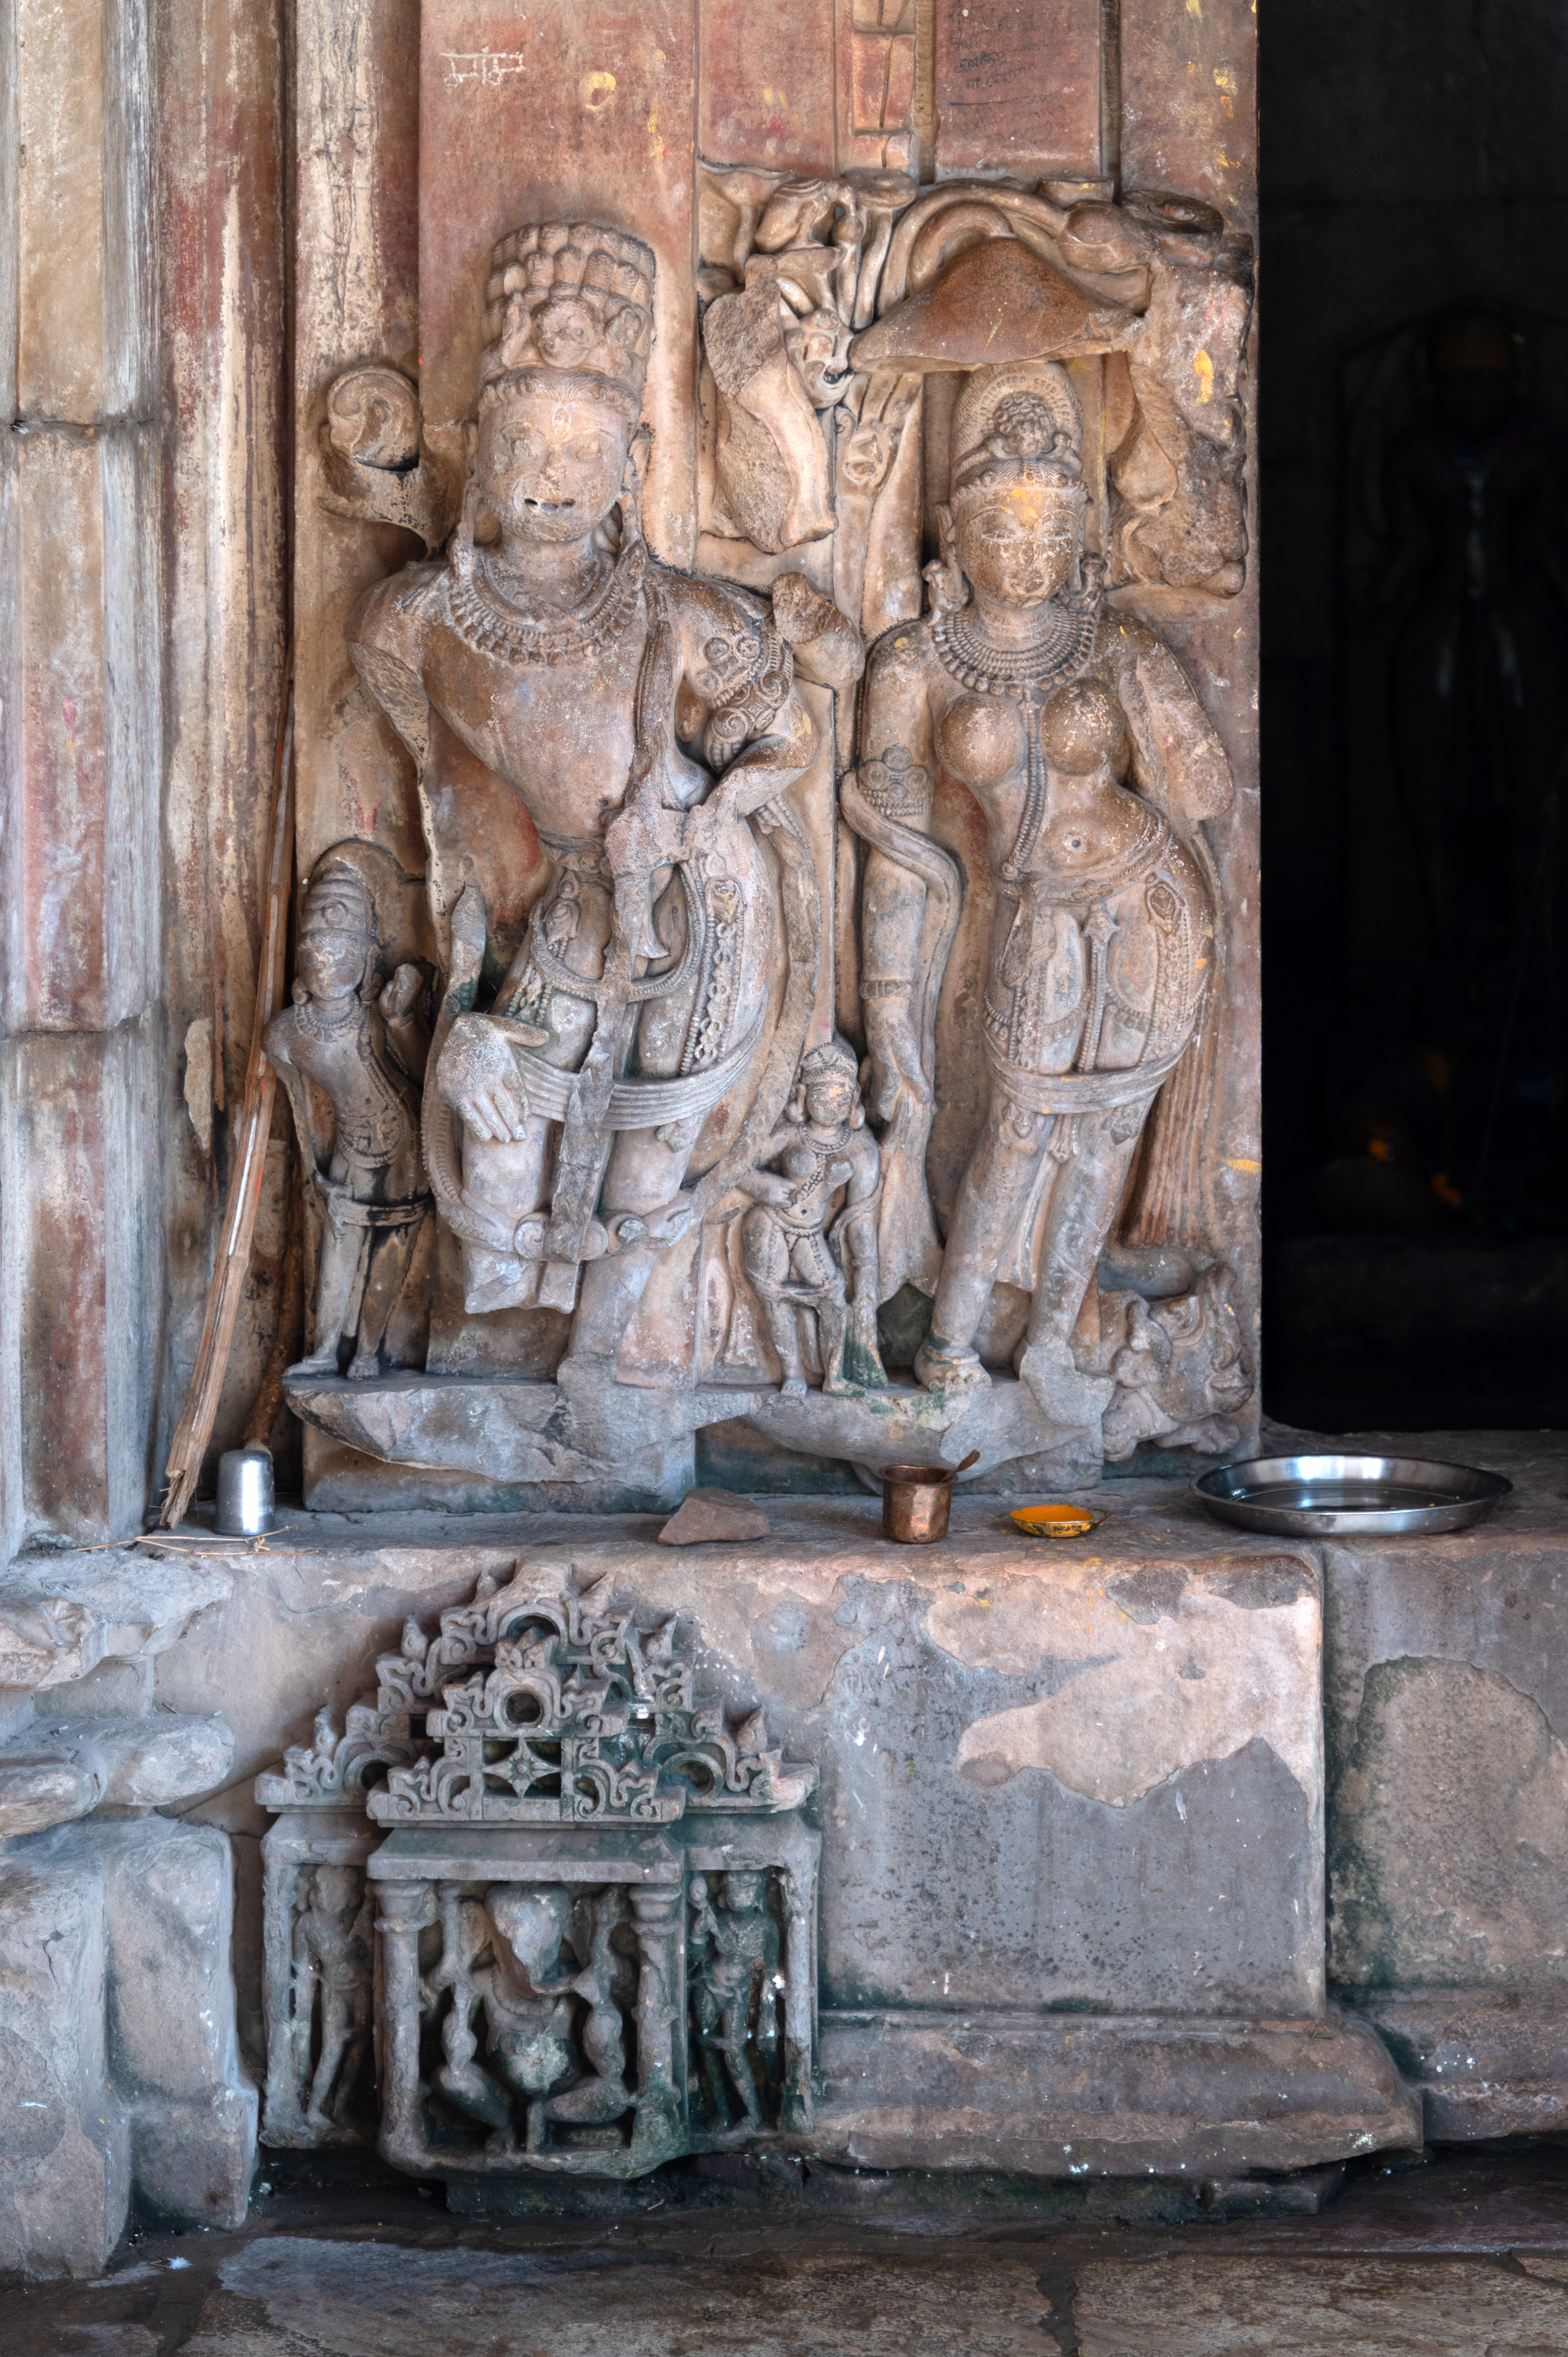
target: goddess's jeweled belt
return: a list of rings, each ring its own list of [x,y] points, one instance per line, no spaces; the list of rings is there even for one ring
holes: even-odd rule
[[[1072,1115],[1092,1111],[1109,1111],[1127,1106],[1154,1092],[1173,1071],[1187,1046],[1186,1039],[1172,1051],[1127,1068],[1053,1075],[1022,1068],[1008,1061],[996,1043],[983,1031],[983,1045],[994,1086],[1008,1102],[1034,1114]]]

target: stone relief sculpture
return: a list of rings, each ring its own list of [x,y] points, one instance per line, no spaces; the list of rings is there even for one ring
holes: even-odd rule
[[[381,1372],[382,1341],[406,1281],[418,1232],[429,1206],[419,1145],[420,1105],[428,1037],[423,1016],[424,979],[417,966],[404,962],[383,984],[377,904],[390,897],[386,856],[373,846],[348,842],[325,854],[313,870],[305,894],[293,1004],[267,1026],[264,1047],[287,1088],[302,1157],[323,1215],[310,1350],[294,1372],[338,1375],[342,1344],[353,1346],[347,1374],[364,1381]]]
[[[764,1306],[775,1349],[782,1364],[784,1394],[803,1397],[806,1393],[804,1340],[825,1394],[886,1385],[876,1342],[877,1275],[876,1214],[881,1189],[880,1157],[875,1137],[865,1129],[854,1053],[838,1041],[812,1051],[801,1063],[799,1089],[753,1169],[737,1180],[738,1190],[757,1199],[741,1224],[741,1259],[753,1290]],[[841,1191],[843,1208],[831,1215]]]
[[[323,1318],[289,1396],[316,1429],[390,1468],[436,1466],[606,1503],[676,1500],[692,1482],[696,1433],[736,1420],[786,1450],[863,1468],[936,1454],[1019,1483],[1084,1478],[1144,1443],[1229,1448],[1250,1413],[1250,1276],[1208,1208],[1228,888],[1210,840],[1234,792],[1224,747],[1141,595],[1230,598],[1245,575],[1240,379],[1250,307],[1246,250],[1204,206],[1169,196],[1069,203],[1007,183],[697,167],[703,394],[697,573],[655,559],[642,521],[656,261],[639,237],[592,220],[528,224],[495,245],[456,527],[406,380],[375,366],[338,380],[323,429],[324,495],[339,514],[420,515],[432,555],[372,588],[349,626],[354,665],[416,760],[440,976],[421,1112],[423,1160],[438,1222],[427,1383],[382,1413],[373,1382],[344,1394]],[[505,1395],[463,1392],[467,1366],[515,1378]],[[349,1372],[372,1377],[377,1301]]]
[[[911,382],[889,414],[890,383],[872,388],[848,363],[850,335],[874,317],[876,288],[897,214],[916,194],[916,184],[906,173],[860,168],[834,177],[719,171],[703,175],[710,229],[725,258],[707,263],[699,290],[709,298],[703,327],[703,350],[714,390],[714,498],[707,527],[774,554],[831,535],[841,519],[841,496],[863,499],[886,478],[918,385]]]
[[[355,1706],[340,1738],[326,1719],[256,1790],[279,1820],[266,1839],[268,2132],[285,2143],[333,2142],[364,2131],[351,2103],[368,2043],[371,1915],[379,1942],[380,2143],[387,2157],[422,2175],[477,2176],[527,2169],[623,2177],[757,2131],[809,2126],[815,1983],[814,1920],[818,1837],[800,1821],[816,1775],[770,1749],[759,1711],[736,1723],[694,1696],[693,1661],[677,1646],[672,1624],[642,1631],[628,1611],[601,1611],[521,1571],[505,1589],[482,1581],[471,1604],[444,1612],[434,1640],[411,1621],[399,1652],[379,1662],[377,1695]],[[358,1866],[312,1862],[357,1839]]]
[[[930,1391],[987,1383],[983,1360],[1010,1357],[1048,1419],[1066,1427],[1097,1423],[1113,1399],[1113,1380],[1077,1365],[1073,1333],[1115,1218],[1150,1106],[1191,1041],[1212,963],[1213,906],[1208,882],[1171,822],[1197,823],[1223,808],[1232,791],[1225,754],[1180,670],[1146,628],[1101,613],[1099,564],[1084,558],[1081,417],[1066,371],[1049,361],[976,371],[954,411],[951,502],[940,512],[946,564],[932,617],[881,641],[867,674],[862,736],[883,780],[871,802],[846,780],[843,808],[869,841],[863,927],[867,1047],[878,1101],[894,1127],[890,1156],[905,1164],[887,1193],[918,1252],[932,1232],[922,1197],[932,1049],[910,1017],[926,924],[929,855],[899,856],[928,813],[938,761],[969,788],[984,815],[993,909],[978,1039],[990,1074],[989,1105],[958,1191],[916,1374]],[[1015,1337],[994,1297],[998,1279],[1031,1299],[1026,1326]],[[922,1032],[941,976],[925,970]]]
[[[703,1117],[747,1069],[759,1048],[772,924],[757,831],[791,832],[781,794],[811,762],[816,733],[793,688],[790,651],[759,604],[743,592],[669,574],[648,557],[637,510],[644,447],[636,419],[651,334],[652,255],[635,240],[578,222],[524,231],[497,251],[469,490],[448,562],[390,582],[360,614],[351,645],[363,677],[419,755],[436,715],[519,795],[555,874],[489,1015],[452,1010],[436,1054],[425,1148],[445,1217],[464,1241],[466,1291],[476,1310],[533,1303],[573,1312],[572,1356],[610,1361],[660,1246],[678,1241],[693,1213],[681,1184]],[[463,1123],[462,1170],[456,1168],[451,1115]]]
[[[713,1879],[694,1875],[689,1886],[689,1968],[693,1984],[692,2022],[708,2116],[722,2131],[731,2126],[732,2097],[739,2102],[746,2125],[759,2132],[779,2115],[776,2102],[764,2108],[776,2064],[786,2046],[786,2029],[782,2018],[779,1930],[768,1910],[768,1877],[757,1872],[731,1872]]]
[[[362,1876],[350,1867],[320,1865],[311,1869],[293,1926],[292,2016],[301,2050],[297,2064],[302,2083],[312,2057],[304,2104],[306,2125],[316,2131],[349,2126],[348,2108],[369,2055],[371,2023],[371,1922]]]

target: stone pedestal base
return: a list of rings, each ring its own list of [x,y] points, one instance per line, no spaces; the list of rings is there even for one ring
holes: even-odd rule
[[[328,1701],[338,1723],[406,1622],[467,1601],[480,1576],[675,1628],[731,1717],[760,1706],[773,1742],[819,1771],[810,1814],[822,1838],[815,2120],[805,2137],[771,2130],[757,2147],[870,2169],[1226,2177],[1301,2168],[1418,2140],[1568,2126],[1559,1882],[1547,1860],[1568,1717],[1555,1622],[1568,1608],[1568,1463],[1563,1444],[1455,1435],[1423,1446],[1512,1474],[1516,1495],[1474,1534],[1324,1550],[1221,1532],[1175,1483],[1110,1483],[1093,1498],[1106,1521],[1079,1541],[1026,1540],[996,1497],[959,1497],[947,1543],[910,1549],[885,1543],[869,1497],[765,1500],[772,1531],[749,1545],[657,1546],[655,1516],[335,1517],[287,1512],[265,1544],[180,1551],[193,1613],[157,1638],[156,1699],[176,1711],[225,1710],[237,1737],[233,1782],[199,1813],[242,1835],[265,1829],[247,1788]],[[0,1631],[32,1680],[67,1674],[149,1642],[124,1606],[125,1566],[92,1557],[51,1560],[48,1604],[30,1572]],[[234,1952],[242,2021],[260,2015],[261,1943],[243,1929]],[[240,1842],[241,1926],[255,1921],[256,1845]],[[44,1851],[43,1837],[14,1846],[6,1863]]]
[[[235,2053],[231,1956],[233,1917],[231,1846],[219,1832],[153,1816],[87,1819],[9,1842],[0,1852],[0,2082],[6,2091],[0,2133],[0,2267],[37,2275],[93,2273],[105,2263],[124,2230],[131,2205],[162,2222],[233,2228],[244,2219],[255,2152],[257,2100]]]
[[[911,2012],[824,2015],[820,2047],[823,2093],[812,2141],[796,2148],[831,2162],[870,2169],[941,2169],[1035,2178],[1231,2176],[1295,2170],[1375,2149],[1421,2146],[1422,2111],[1380,2041],[1358,2021],[1333,2014],[1317,2021],[1247,2021],[1059,2016],[1032,2020],[994,2013]]]
[[[1476,2138],[1562,2134],[1568,2129],[1568,2004],[1523,2000],[1507,1991],[1455,1989],[1388,1996],[1367,2004],[1364,2018],[1381,2040],[1422,2104],[1426,2142],[1454,2142]]]

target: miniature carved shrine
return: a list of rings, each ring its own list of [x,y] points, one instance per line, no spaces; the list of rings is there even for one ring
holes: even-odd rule
[[[527,2170],[639,2175],[679,2155],[811,2127],[816,1995],[815,1888],[820,1837],[799,1819],[816,1776],[769,1749],[760,1710],[736,1726],[693,1698],[693,1663],[677,1649],[672,1624],[642,1633],[628,1615],[548,1598],[522,1579],[443,1613],[434,1638],[410,1619],[399,1652],[378,1662],[376,1695],[349,1707],[341,1736],[322,1713],[312,1748],[288,1750],[280,1771],[259,1779],[257,1799],[280,1815],[264,1846],[268,2067],[263,2136],[281,2146],[349,2141],[373,2131],[379,2093],[381,2150],[417,2176],[470,2178]],[[373,1992],[381,2084],[369,2084]]]

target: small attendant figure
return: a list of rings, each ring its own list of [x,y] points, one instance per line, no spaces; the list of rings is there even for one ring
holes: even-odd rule
[[[264,1047],[288,1090],[302,1156],[319,1189],[325,1214],[310,1352],[292,1374],[337,1376],[342,1342],[354,1343],[349,1379],[365,1380],[380,1372],[381,1342],[402,1292],[427,1204],[420,1145],[421,1091],[429,1039],[420,1010],[422,978],[414,964],[402,963],[383,987],[377,940],[375,868],[386,856],[369,845],[346,841],[322,855],[308,881],[297,952],[294,1006],[273,1018],[264,1034]],[[335,1119],[324,1147],[312,1115],[313,1091],[328,1101]]]
[[[317,1866],[306,1878],[308,1896],[295,1921],[292,1942],[295,2018],[309,2030],[313,2006],[318,2006],[319,2058],[304,2092],[306,2124],[318,2131],[351,2129],[349,2109],[371,2045],[372,1978],[371,1910],[360,1874],[350,1866]]]
[[[753,1168],[736,1182],[755,1200],[741,1222],[740,1251],[744,1271],[761,1302],[784,1370],[783,1393],[794,1398],[806,1394],[801,1327],[805,1317],[814,1318],[824,1393],[843,1393],[885,1386],[875,1326],[878,1283],[876,1222],[881,1179],[877,1142],[865,1125],[854,1055],[836,1039],[802,1059],[796,1094]],[[832,1207],[842,1190],[844,1201],[835,1219]]]
[[[693,2023],[711,2105],[725,2126],[728,2124],[723,2081],[727,2078],[754,2129],[766,2126],[751,2060],[754,2051],[765,2075],[779,2047],[779,1933],[767,1905],[767,1878],[761,1871],[730,1871],[711,1887],[705,1876],[693,1876],[690,1887],[690,1966]]]

